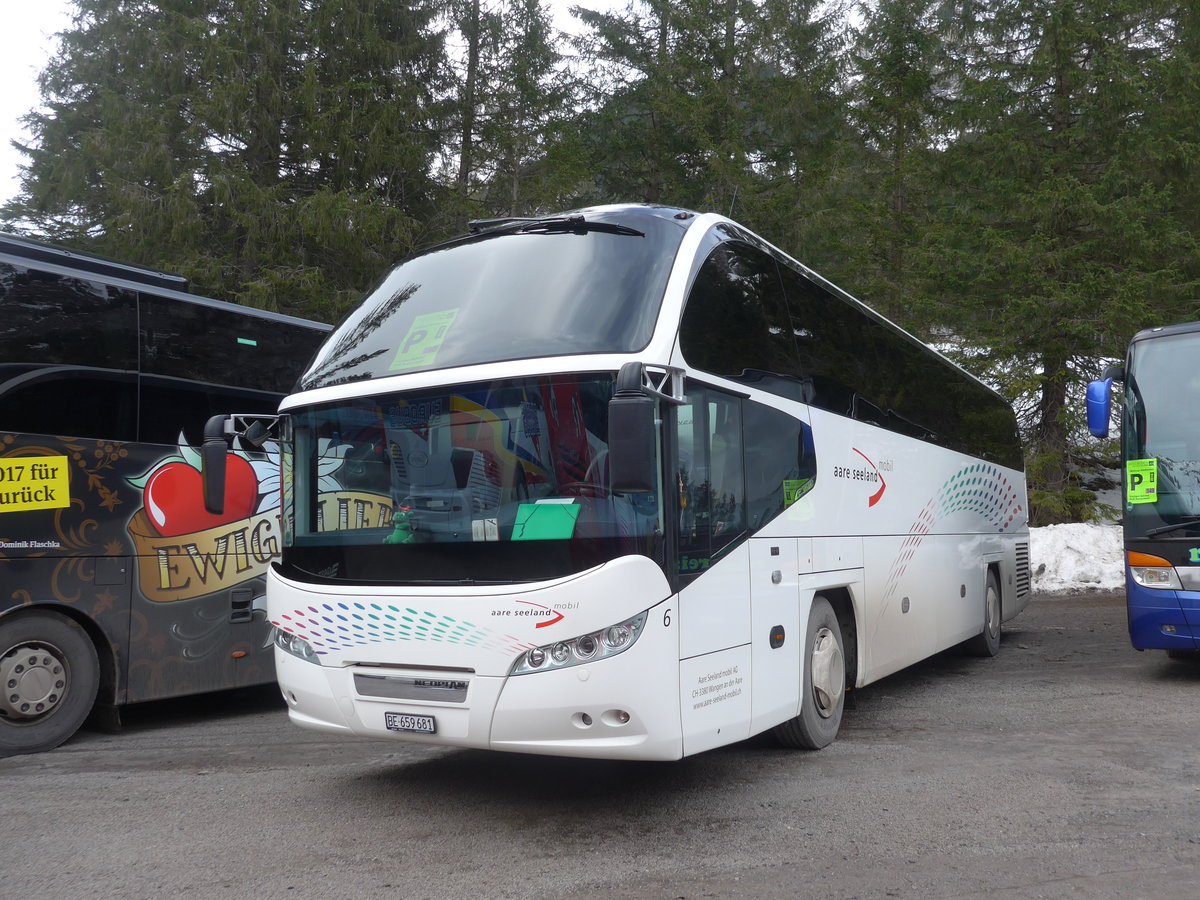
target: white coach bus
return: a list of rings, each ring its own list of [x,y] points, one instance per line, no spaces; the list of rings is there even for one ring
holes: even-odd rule
[[[1001,624],[1024,608],[1029,592],[1027,499],[1014,412],[997,394],[817,275],[727,218],[661,207],[615,205],[546,218],[473,223],[472,233],[419,254],[395,267],[333,333],[280,411],[278,441],[262,445],[281,461],[284,514],[282,555],[269,574],[268,611],[276,630],[277,675],[293,722],[317,730],[466,747],[585,757],[671,760],[772,730],[785,745],[818,749],[836,737],[847,693],[955,644],[992,656],[999,647]],[[218,478],[227,443],[252,417],[231,416],[209,423],[210,496],[221,496]]]

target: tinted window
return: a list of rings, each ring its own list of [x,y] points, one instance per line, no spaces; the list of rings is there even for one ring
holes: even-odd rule
[[[679,555],[675,566],[679,575],[698,575],[747,537],[763,527],[814,487],[817,471],[812,434],[807,424],[779,410],[690,382],[686,386],[688,402],[676,411],[677,456],[674,477],[679,493]]]
[[[142,376],[139,439],[146,442],[175,445],[184,437],[189,445],[198,446],[202,441],[204,425],[212,415],[237,413],[274,413],[283,395],[276,393],[248,390],[156,376]]]
[[[133,292],[91,281],[0,263],[0,360],[5,364],[63,364],[130,371],[137,369],[136,320],[136,296]]]
[[[1154,471],[1156,494],[1153,502],[1134,502],[1127,481],[1124,520],[1126,536],[1143,536],[1152,528],[1174,525],[1200,516],[1200,421],[1193,411],[1200,396],[1200,373],[1196,372],[1195,360],[1200,356],[1200,333],[1159,333],[1155,336],[1134,340],[1130,346],[1124,394],[1123,451],[1127,460],[1157,460]],[[1195,544],[1194,531],[1177,532]]]
[[[135,438],[136,408],[136,294],[88,280],[0,263],[0,430],[129,441]]]
[[[815,483],[817,468],[811,431],[806,424],[791,416],[761,404],[745,401],[743,405],[743,427],[745,450],[746,496],[749,529],[752,534],[782,512],[786,507],[812,489]]]
[[[653,331],[667,279],[684,230],[679,223],[652,215],[613,212],[588,217],[589,222],[626,223],[644,233],[640,236],[599,231],[487,234],[430,250],[396,267],[336,331],[302,381],[305,388],[452,366],[544,356],[608,352],[633,352],[645,346]]]
[[[289,392],[327,332],[228,308],[217,307],[142,293],[140,332],[143,372],[217,384],[236,385],[280,393]]]
[[[0,430],[25,433],[127,441],[136,440],[136,376],[130,373],[62,366],[46,366],[5,382],[0,395]]]
[[[841,298],[786,263],[779,267],[792,319],[801,368],[811,386],[811,405],[1018,469],[1024,467],[1014,414],[1007,402],[908,335],[852,301]]]
[[[680,521],[678,572],[682,575],[700,574],[746,536],[746,517],[741,402],[738,398],[691,383],[687,389],[688,403],[679,407],[676,413],[678,454],[675,477],[679,491]]]
[[[767,390],[797,399],[803,399],[803,387],[797,376],[801,373],[786,302],[775,260],[762,250],[744,243],[727,242],[719,245],[711,252],[697,274],[690,292],[680,328],[680,345],[686,360],[700,369],[735,380],[755,384]]]

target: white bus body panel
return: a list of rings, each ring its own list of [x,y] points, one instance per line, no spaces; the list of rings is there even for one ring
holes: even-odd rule
[[[674,604],[664,575],[651,560],[627,556],[584,573],[551,582],[512,587],[457,587],[452,591],[355,587],[352,593],[335,586],[294,584],[271,571],[267,611],[272,622],[307,640],[323,653],[320,666],[276,650],[277,676],[293,721],[308,728],[430,743],[562,755],[677,760],[682,754],[679,714],[679,645],[677,617],[663,612]],[[595,631],[650,610],[640,638],[625,652],[593,663],[509,677],[508,672],[517,656],[531,648]],[[461,700],[393,699],[373,686],[412,682],[465,684]],[[385,726],[385,712],[436,717],[436,735],[391,732]]]
[[[783,676],[792,663],[784,649],[800,652],[812,597],[836,590],[849,596],[857,627],[858,670],[854,685],[861,687],[981,632],[988,565],[1000,565],[1005,621],[1018,613],[1028,600],[1013,589],[1016,543],[1029,541],[1022,474],[937,446],[820,410],[807,408],[732,381],[727,388],[758,403],[785,410],[811,423],[818,473],[812,490],[680,592],[680,603],[688,618],[680,625],[683,657],[726,650],[745,640],[738,596],[751,598],[750,620],[754,653],[754,697],[751,734],[784,721],[802,684],[798,658],[791,682]],[[759,649],[772,625],[785,625],[784,647]],[[780,548],[780,565],[753,549],[759,544]],[[777,569],[785,591],[772,594],[763,588]],[[786,614],[774,601],[786,592],[795,606]],[[685,733],[688,729],[686,676],[682,679]],[[724,379],[705,375],[702,380],[718,387]],[[746,586],[739,595],[737,582],[744,577]],[[687,364],[677,355],[673,364]]]

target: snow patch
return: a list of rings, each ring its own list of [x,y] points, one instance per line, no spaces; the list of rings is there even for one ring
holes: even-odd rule
[[[1030,529],[1030,551],[1034,593],[1058,593],[1091,590],[1119,590],[1124,588],[1124,575],[1122,559],[1122,528],[1118,525],[1071,523]]]

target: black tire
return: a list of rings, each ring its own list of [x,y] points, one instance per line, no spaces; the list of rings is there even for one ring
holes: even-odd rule
[[[99,665],[96,651],[89,637],[75,621],[54,612],[35,611],[14,614],[0,621],[0,735],[0,757],[49,750],[61,744],[73,735],[87,718],[96,698],[99,681]]]
[[[836,738],[844,709],[846,690],[844,639],[838,620],[828,600],[819,595],[814,598],[810,611],[802,660],[801,710],[798,716],[775,727],[773,732],[777,740],[786,747],[815,750],[825,747]]]
[[[963,646],[968,654],[979,657],[993,657],[999,652],[1002,636],[1002,597],[998,580],[994,571],[989,568],[986,580],[983,627],[981,633],[965,642]]]

